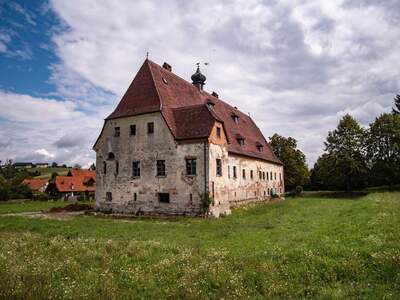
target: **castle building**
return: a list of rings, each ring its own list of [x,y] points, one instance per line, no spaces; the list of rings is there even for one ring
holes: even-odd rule
[[[106,118],[101,132],[94,146],[96,153],[96,206],[97,210],[117,213],[140,214],[199,215],[203,212],[201,199],[207,194],[214,200],[209,212],[215,216],[230,213],[232,207],[239,204],[266,200],[275,195],[282,196],[284,192],[283,173],[283,164],[274,154],[265,138],[251,117],[220,99],[217,93],[208,93],[203,89],[206,79],[198,67],[190,83],[174,74],[170,65],[166,63],[161,66],[146,59],[116,109]]]

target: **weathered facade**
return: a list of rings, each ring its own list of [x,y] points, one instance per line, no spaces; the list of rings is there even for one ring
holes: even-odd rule
[[[209,94],[203,90],[205,78],[198,70],[192,77],[193,85],[172,73],[171,67],[167,64],[162,67],[146,59],[128,90],[115,110],[105,121],[102,131],[94,147],[96,154],[96,209],[104,211],[134,214],[164,214],[197,215],[202,213],[201,196],[208,193],[213,197],[214,203],[211,207],[211,213],[216,216],[230,213],[230,208],[238,204],[268,199],[273,195],[281,196],[283,192],[283,165],[272,152],[266,140],[250,117],[219,99],[217,93]]]

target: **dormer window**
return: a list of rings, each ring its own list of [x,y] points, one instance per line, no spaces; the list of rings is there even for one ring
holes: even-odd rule
[[[263,145],[260,143],[256,143],[257,150],[260,152],[263,152]]]
[[[239,116],[235,114],[232,114],[232,118],[235,123],[238,124],[239,124]]]
[[[221,138],[221,127],[216,127],[216,134],[218,138]]]
[[[244,138],[238,138],[237,140],[239,144],[239,145],[244,146],[245,145],[245,141]]]
[[[208,108],[213,109],[215,105],[216,104],[209,99],[207,102],[207,104]]]

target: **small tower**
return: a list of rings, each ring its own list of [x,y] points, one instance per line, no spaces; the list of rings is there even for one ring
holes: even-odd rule
[[[197,69],[195,73],[191,76],[192,82],[192,84],[196,86],[199,90],[203,90],[203,86],[204,86],[206,80],[206,76],[202,74],[199,68],[199,64],[201,63],[197,63]]]

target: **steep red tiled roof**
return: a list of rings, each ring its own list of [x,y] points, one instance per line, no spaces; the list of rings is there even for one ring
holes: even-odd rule
[[[90,192],[95,191],[95,183],[96,175],[95,171],[82,169],[71,169],[66,176],[57,176],[55,180],[55,186],[59,192],[83,192],[87,191]],[[92,185],[89,184],[92,183]]]
[[[149,60],[145,61],[125,94],[115,110],[105,120],[157,111],[161,112],[175,139],[190,139],[208,137],[215,119],[223,122],[229,142],[228,151],[238,154],[257,158],[280,164],[279,159],[275,156],[266,140],[259,129],[250,117],[225,102],[198,88],[166,69]],[[237,135],[244,136],[246,145],[240,145],[236,139]],[[236,124],[232,117],[234,115],[239,117],[239,124]],[[257,148],[257,142],[263,146],[263,151],[259,152]],[[214,102],[212,109],[207,107],[208,102]]]
[[[38,191],[42,188],[46,186],[48,184],[48,180],[44,179],[24,179],[22,182],[22,184],[26,185],[33,191]]]

